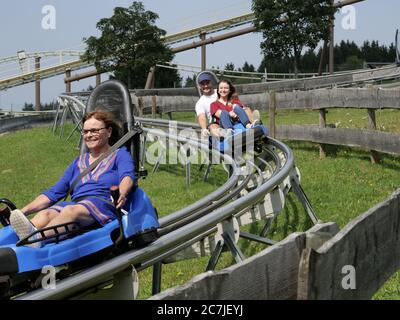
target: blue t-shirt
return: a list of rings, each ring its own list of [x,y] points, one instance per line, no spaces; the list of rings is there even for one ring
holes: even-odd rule
[[[110,200],[110,188],[113,186],[118,186],[124,177],[129,176],[134,182],[134,164],[131,156],[125,147],[116,150],[100,162],[96,168],[79,180],[71,192],[71,198],[73,201],[78,198],[91,196],[100,197],[106,200]],[[61,178],[49,189],[43,192],[51,201],[56,202],[65,197],[69,190],[70,186],[81,172],[83,172],[89,165],[89,153],[85,153],[76,158],[68,167]]]

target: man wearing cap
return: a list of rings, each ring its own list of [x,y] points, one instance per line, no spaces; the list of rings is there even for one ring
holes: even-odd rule
[[[201,128],[201,132],[202,136],[207,136],[211,133],[217,135],[218,133],[219,125],[211,123],[212,118],[210,112],[210,107],[211,103],[217,100],[217,95],[216,91],[213,86],[212,77],[209,73],[201,73],[198,79],[198,82],[202,95],[196,104],[195,108],[197,117],[197,121]]]
[[[212,122],[212,116],[210,112],[210,107],[211,103],[217,100],[218,96],[213,83],[217,79],[213,79],[213,77],[209,72],[204,72],[199,75],[198,80],[199,87],[202,93],[202,95],[196,104],[195,108],[197,117],[197,121],[201,128],[201,134],[205,137],[211,134],[212,136],[219,137],[225,137],[227,133],[224,129],[220,128],[218,124]],[[258,110],[254,110],[254,111],[250,108],[244,107],[245,112],[249,118],[251,123],[256,122],[254,121],[260,122],[260,114]],[[207,123],[209,124],[207,127]]]

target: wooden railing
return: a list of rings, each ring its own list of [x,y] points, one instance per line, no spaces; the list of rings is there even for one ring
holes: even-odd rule
[[[281,139],[308,141],[321,144],[321,156],[326,154],[323,144],[328,144],[358,147],[371,151],[373,162],[379,162],[379,157],[376,151],[392,154],[400,154],[400,137],[396,134],[376,130],[375,111],[381,109],[400,109],[400,88],[384,89],[370,86],[365,88],[326,88],[303,91],[276,91],[272,90],[261,93],[248,94],[244,93],[239,96],[244,104],[269,114],[269,124],[271,136]],[[154,118],[157,113],[168,114],[172,119],[171,112],[194,112],[194,107],[198,97],[193,95],[194,88],[188,89],[181,89],[179,96],[171,96],[165,95],[167,91],[154,90],[153,95],[141,95],[145,92],[132,93],[133,102],[138,115],[151,114]],[[334,128],[327,126],[327,111],[331,108],[349,108],[366,109],[366,129],[344,128]],[[317,110],[319,119],[319,125],[288,125],[280,126],[276,124],[277,113],[281,110]]]
[[[318,224],[306,232],[294,233],[275,245],[240,263],[220,271],[198,275],[184,285],[171,288],[150,298],[153,299],[201,299],[214,300],[229,299],[251,300],[278,299],[370,299],[392,274],[400,268],[400,188],[389,198],[350,222],[340,231],[335,223]]]

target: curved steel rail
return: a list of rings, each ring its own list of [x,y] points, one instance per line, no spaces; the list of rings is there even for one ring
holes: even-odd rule
[[[242,159],[236,159],[211,149],[210,151],[231,165],[231,174],[225,184],[206,197],[189,206],[160,219],[161,228],[160,229],[161,237],[144,248],[130,251],[105,262],[85,270],[76,275],[59,281],[55,289],[51,290],[39,289],[17,297],[17,299],[61,299],[70,298],[84,291],[104,283],[118,273],[133,265],[139,270],[151,266],[192,245],[217,231],[217,225],[233,217],[239,217],[259,203],[264,201],[265,197],[287,181],[293,175],[294,165],[293,153],[285,144],[273,139],[269,139],[263,142],[263,151],[253,163]],[[147,120],[141,119],[146,134],[157,134],[159,138],[166,138],[195,147],[199,147],[204,152],[210,152],[208,145],[194,139],[156,131],[150,127],[166,125],[163,120]],[[243,171],[244,166],[250,166],[251,170],[247,173]],[[187,128],[190,124],[183,124],[177,128]],[[265,165],[272,160],[273,164]]]
[[[209,148],[208,141],[198,140],[199,126],[193,123],[173,122],[174,130],[195,129],[195,136],[187,136],[164,130],[171,125],[170,121],[156,119],[136,118],[141,124],[147,137],[155,136],[159,139],[168,139],[178,146],[184,144],[207,154],[223,160],[223,163],[230,167],[230,174],[224,184],[205,197],[188,206],[170,214],[160,219],[160,238],[146,247],[130,251],[98,265],[92,267],[58,282],[56,289],[50,290],[39,289],[17,297],[15,299],[59,299],[75,297],[84,291],[89,291],[107,282],[115,275],[133,264],[138,271],[160,262],[169,262],[177,260],[176,254],[183,256],[186,251],[193,253],[193,248],[201,241],[205,241],[220,231],[217,226],[229,220],[235,219],[241,226],[264,218],[268,220],[272,218],[283,209],[283,203],[279,204],[280,208],[266,208],[265,204],[271,202],[273,197],[281,202],[290,189],[299,190],[299,174],[294,165],[293,153],[286,145],[276,140],[269,138],[262,139],[262,147],[252,160],[231,156]],[[74,109],[76,114],[80,114],[84,105],[72,96],[61,96],[59,102],[64,109]],[[214,249],[208,240],[209,254]],[[273,244],[265,240],[265,244]],[[310,215],[311,220],[316,220]],[[143,144],[147,143],[145,138]],[[65,114],[63,110],[63,119]]]

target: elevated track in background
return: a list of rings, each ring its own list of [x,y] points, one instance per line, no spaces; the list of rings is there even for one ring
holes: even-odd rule
[[[13,70],[22,70],[7,76],[1,76],[1,69],[0,72],[0,90],[6,89],[47,78],[63,74],[68,70],[72,71],[94,66],[93,63],[82,61],[81,56],[84,52],[68,50],[60,51],[46,51],[30,53],[19,52],[14,56],[7,57],[0,60],[0,65],[7,63],[14,62],[20,64]],[[167,45],[174,45],[200,37],[206,34],[211,34],[221,32],[230,29],[234,29],[244,25],[248,25],[254,21],[255,17],[254,13],[246,13],[246,14],[224,20],[163,37]],[[176,53],[188,50],[241,35],[257,31],[253,25],[249,27],[213,37],[189,44],[172,48],[172,51]],[[33,58],[58,57],[62,60],[63,57],[70,56],[78,56],[78,58],[67,62],[62,62],[42,68],[24,68],[22,64]],[[337,8],[366,0],[342,0],[333,5]],[[89,72],[87,76],[93,76],[97,74],[97,71]]]
[[[17,53],[17,55],[0,59],[0,66],[3,64],[12,62],[21,64],[21,59],[25,65],[28,59],[51,57],[60,57],[61,62],[63,57],[79,57],[76,59],[71,61],[58,63],[38,70],[34,70],[35,68],[34,64],[29,65],[25,68],[26,72],[6,77],[0,77],[0,90],[1,90],[17,86],[36,81],[38,79],[43,79],[63,74],[68,70],[72,71],[94,66],[93,63],[86,62],[81,59],[83,51],[62,50],[64,51],[47,51],[28,53],[24,53],[22,60]],[[242,25],[250,23],[254,20],[254,13],[249,13],[221,21],[208,25],[169,35],[162,37],[166,44],[171,45],[189,40],[197,37],[203,33],[214,33],[229,29],[235,28]],[[22,69],[23,67],[18,66],[18,69]]]

